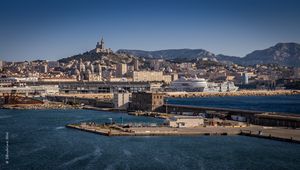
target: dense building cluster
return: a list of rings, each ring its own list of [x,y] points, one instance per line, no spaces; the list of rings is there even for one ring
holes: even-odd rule
[[[100,42],[97,42],[95,49],[77,56],[57,61],[40,60],[15,62],[5,61],[0,61],[1,78],[1,82],[9,82],[10,78],[18,78],[46,82],[56,81],[65,82],[73,81],[90,82],[162,82],[167,85],[181,77],[202,78],[209,82],[233,82],[241,88],[262,89],[272,89],[299,88],[300,69],[272,64],[264,65],[258,65],[244,66],[231,63],[224,63],[220,62],[214,58],[197,58],[197,60],[175,60],[177,59],[168,60],[161,58],[150,58],[130,55],[125,53],[115,53],[109,48],[105,48],[103,37]]]

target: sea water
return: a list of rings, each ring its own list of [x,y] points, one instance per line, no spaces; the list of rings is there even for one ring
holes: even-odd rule
[[[117,113],[83,110],[0,110],[0,169],[44,169],[88,169],[92,170],[97,169],[195,169],[272,169],[300,169],[300,145],[296,144],[242,136],[215,136],[175,137],[167,136],[160,137],[156,136],[146,137],[109,137],[77,130],[73,129],[65,128],[66,124],[85,121],[102,122],[110,122],[110,117],[116,122],[141,122],[160,123],[164,120],[146,117],[138,117],[130,116],[124,113]],[[289,112],[295,112],[299,113],[299,105],[295,104],[299,102],[299,98],[294,99],[294,96],[284,96],[279,99],[267,97],[262,97],[250,100],[251,106],[242,106],[237,108],[253,108],[255,105],[262,109]],[[289,104],[282,104],[283,108],[277,109],[264,104],[267,107],[262,107],[261,103],[270,103],[275,102],[278,107],[278,101]],[[195,98],[193,99],[179,99],[185,104],[192,102],[204,104]],[[204,100],[215,101],[214,104],[224,100],[232,101],[233,99],[220,98],[215,99],[211,98]],[[247,97],[238,97],[243,100],[234,99],[235,101],[246,103]],[[224,106],[227,102],[220,102],[224,104],[217,106]],[[291,109],[290,106],[296,107]]]

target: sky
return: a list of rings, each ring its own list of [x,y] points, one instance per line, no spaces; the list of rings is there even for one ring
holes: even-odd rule
[[[281,42],[293,42],[300,43],[300,1],[296,0],[96,0],[0,0],[0,60],[13,61],[19,61],[39,59],[55,60],[88,51],[95,48],[96,43],[103,35],[105,42],[105,46],[114,50],[123,49],[154,50],[187,48],[196,49],[201,48],[217,54],[222,54],[242,57],[254,50],[264,49]]]

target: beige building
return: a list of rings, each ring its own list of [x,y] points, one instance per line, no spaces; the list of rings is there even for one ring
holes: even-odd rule
[[[133,71],[132,74],[132,80],[136,82],[144,82],[159,81],[163,81],[167,83],[170,83],[172,80],[172,75],[164,75],[162,71]]]
[[[3,64],[4,65],[2,60],[0,60],[0,70],[4,69],[3,68]]]
[[[163,81],[168,84],[170,84],[172,81],[172,76],[170,75],[163,75]]]
[[[199,116],[175,116],[171,118],[167,121],[167,124],[171,127],[181,128],[184,127],[197,127],[202,126],[204,125],[204,121],[203,117]]]
[[[133,81],[139,82],[156,81],[163,81],[163,72],[159,71],[135,71],[131,73],[133,74],[132,75]]]
[[[127,64],[122,63],[118,63],[120,64],[117,64],[116,69],[116,77],[123,77],[127,72]]]
[[[42,78],[38,80],[41,82],[75,82],[78,80],[75,78]]]
[[[129,93],[114,93],[113,101],[114,105],[114,108],[118,109],[122,109],[126,110],[128,108],[130,95],[132,94]]]
[[[235,76],[226,76],[226,80],[229,81],[233,81],[235,78]]]

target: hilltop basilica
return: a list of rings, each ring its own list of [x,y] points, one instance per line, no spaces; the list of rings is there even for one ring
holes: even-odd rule
[[[103,53],[107,54],[112,53],[112,50],[110,48],[106,49],[104,45],[104,41],[103,37],[102,37],[100,42],[97,42],[96,47],[95,49],[90,52],[97,53]]]
[[[78,60],[75,64],[77,69],[73,72],[76,76],[77,80],[82,81],[82,80],[95,81],[101,81],[102,79],[102,67],[100,63],[96,63],[88,61],[84,62],[83,62],[81,58],[78,63]],[[109,54],[114,52],[109,48],[107,50],[104,45],[104,40],[105,39],[101,38],[101,41],[96,43],[96,48],[90,51],[90,54],[105,54],[103,55]]]

